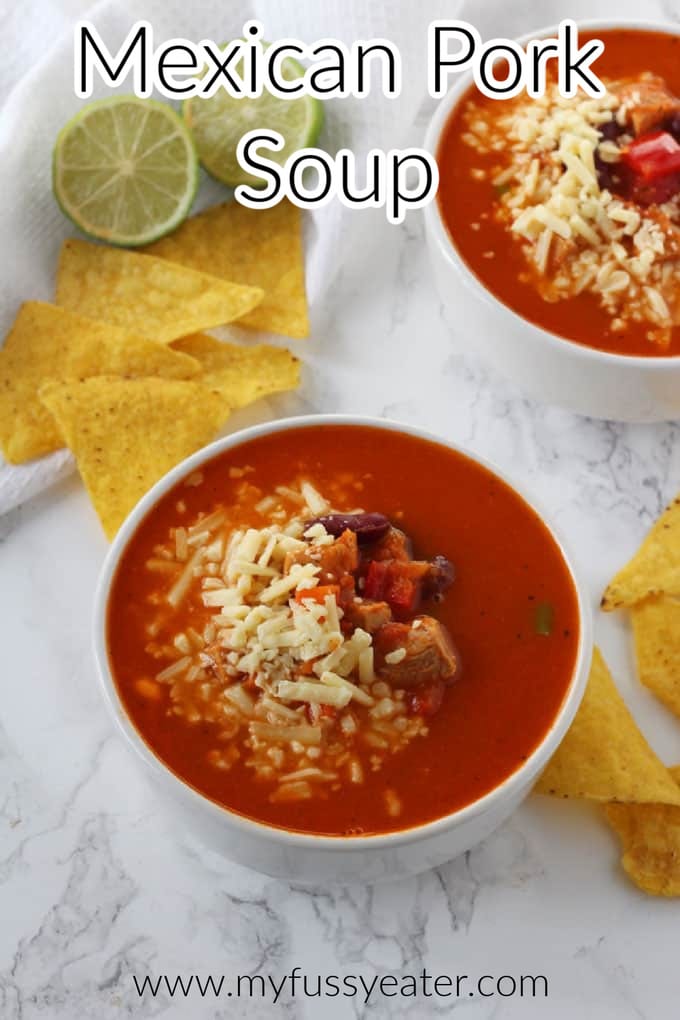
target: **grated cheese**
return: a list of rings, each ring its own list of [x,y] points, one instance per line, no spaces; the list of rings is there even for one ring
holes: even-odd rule
[[[322,704],[342,708],[346,706],[352,699],[352,692],[347,686],[333,687],[321,683],[282,681],[278,684],[277,695],[285,701],[302,701],[312,704]]]
[[[315,515],[321,514],[328,510],[329,504],[308,481],[303,481],[301,485],[301,494],[311,513]]]
[[[504,160],[492,172],[492,181],[501,190],[493,215],[505,224],[522,247],[537,278],[532,281],[549,302],[571,297],[590,289],[621,330],[631,321],[650,323],[655,329],[650,337],[662,344],[669,343],[680,269],[674,223],[680,225],[680,200],[674,198],[662,208],[669,218],[665,224],[655,213],[600,188],[594,154],[606,163],[617,163],[630,136],[624,132],[616,143],[602,138],[600,126],[613,118],[625,129],[629,110],[617,95],[617,83],[611,83],[603,97],[565,99],[553,85],[542,98],[516,100],[502,116],[471,102],[464,141],[481,153],[504,152]]]
[[[167,629],[169,610],[189,599],[198,629],[184,624],[164,645],[152,647],[155,657],[173,660],[148,683],[169,685],[170,711],[193,723],[205,720],[217,725],[219,745],[208,750],[207,759],[215,768],[228,770],[239,758],[258,780],[272,784],[269,800],[297,800],[337,793],[345,783],[362,783],[366,774],[427,729],[420,717],[408,715],[404,692],[375,681],[373,637],[361,628],[343,632],[343,610],[333,594],[320,601],[303,597],[319,585],[326,547],[336,540],[319,523],[310,525],[310,518],[331,506],[309,481],[281,493],[296,509],[273,522],[278,510],[272,510],[262,528],[229,526],[230,508],[199,515],[190,525],[170,529],[166,543],[157,545],[147,566],[153,573],[157,563],[165,563],[171,576],[164,604],[158,599],[158,616],[149,637]]]
[[[405,658],[407,653],[405,647],[400,647],[385,655],[385,661],[391,665],[397,664]]]

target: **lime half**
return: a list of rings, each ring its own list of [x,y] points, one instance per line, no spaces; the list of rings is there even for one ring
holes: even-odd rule
[[[263,186],[263,181],[245,171],[237,161],[236,152],[239,141],[250,129],[276,130],[284,139],[284,147],[278,152],[267,149],[266,158],[281,165],[298,149],[315,145],[323,123],[323,105],[318,99],[308,96],[292,99],[282,99],[264,91],[259,98],[234,98],[221,88],[210,98],[193,97],[185,101],[183,108],[184,116],[193,136],[201,163],[213,177],[231,187],[239,185]],[[304,75],[304,68],[292,58],[287,58],[281,65],[282,78],[296,80]]]
[[[55,196],[64,213],[87,234],[117,245],[130,246],[144,245],[161,237],[174,229],[186,218],[195,196],[199,178],[198,163],[192,139],[181,117],[170,107],[160,102],[128,96],[118,96],[90,103],[65,125],[58,136],[53,153],[53,187]]]

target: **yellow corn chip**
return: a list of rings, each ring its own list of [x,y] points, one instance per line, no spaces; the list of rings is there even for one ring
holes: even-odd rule
[[[680,808],[665,804],[647,805],[633,805],[613,804],[605,807],[605,815],[609,823],[620,837],[624,851],[621,863],[626,873],[639,888],[652,895],[671,897],[680,896]],[[680,784],[680,765],[668,770],[676,782]]]
[[[680,717],[680,602],[669,598],[661,597],[640,604],[632,608],[632,617],[639,677],[642,683],[658,697],[671,711]]]
[[[220,393],[229,405],[235,409],[246,405],[262,397],[278,392],[296,388],[299,383],[300,368],[299,361],[285,349],[267,345],[241,346],[221,341],[204,334],[196,334],[173,343],[173,348],[184,353],[199,362],[203,370],[200,381],[206,386]]]
[[[653,527],[633,558],[615,577],[606,590],[602,600],[602,608],[607,611],[638,603],[651,596],[662,594],[680,597],[680,496],[673,501]]]
[[[253,210],[233,201],[212,208],[187,220],[175,232],[145,249],[150,253],[202,272],[210,273],[225,279],[262,288],[265,293],[262,303],[239,319],[238,325],[297,338],[308,337],[309,329],[305,284],[300,210],[286,199],[270,209]]]
[[[263,299],[262,289],[228,282],[146,254],[70,239],[63,244],[58,270],[56,303],[92,318],[111,323],[158,342],[168,342],[191,333],[231,322],[249,312]]]
[[[81,476],[108,537],[112,537],[131,509],[156,481],[181,460],[210,441],[228,416],[228,410],[222,398],[195,381],[179,381],[156,378],[126,379],[110,376],[98,376],[86,380],[46,384],[39,395],[53,415],[67,445],[74,453]]]
[[[606,802],[680,804],[680,790],[639,730],[617,689],[601,654],[596,647],[585,695],[570,729],[534,788],[539,792],[566,798],[574,797]]]
[[[0,352],[0,446],[8,462],[20,463],[62,447],[63,443],[52,416],[39,399],[38,389],[50,379],[82,378],[106,373],[130,376],[151,375],[173,378],[189,378],[199,371],[198,363],[186,355],[103,323],[87,319],[57,306],[28,301],[21,308]]]

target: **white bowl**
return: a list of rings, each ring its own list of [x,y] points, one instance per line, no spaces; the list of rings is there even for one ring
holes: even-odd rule
[[[424,210],[427,241],[438,290],[445,307],[459,325],[458,331],[466,351],[478,353],[533,398],[591,417],[634,422],[656,422],[680,417],[680,356],[653,358],[620,355],[599,351],[565,339],[531,323],[493,295],[467,265],[450,237],[435,199]],[[451,113],[473,80],[470,75],[461,75],[460,79],[440,103],[427,131],[424,147],[436,156],[443,131]],[[628,28],[655,30],[674,35],[680,34],[678,26],[639,21],[614,22],[598,20],[578,23],[581,30]],[[534,31],[519,39],[520,43],[556,33],[556,27]]]
[[[176,815],[181,826],[232,860],[270,875],[312,883],[334,881],[373,881],[413,874],[441,864],[463,853],[495,830],[522,801],[561,740],[573,718],[584,690],[592,652],[590,611],[587,597],[561,540],[551,531],[568,565],[577,594],[580,625],[579,651],[569,689],[549,731],[525,763],[494,790],[462,809],[434,821],[399,832],[363,837],[331,837],[286,831],[251,820],[223,808],[184,783],[151,751],[129,718],[121,702],[109,665],[106,635],[107,607],[112,580],[124,551],[144,516],[172,486],[218,454],[266,434],[327,424],[364,425],[430,440],[460,452],[493,472],[530,503],[520,489],[493,466],[453,444],[415,428],[379,419],[346,416],[313,415],[263,424],[223,438],[185,460],[157,483],[134,508],[115,538],[102,569],[95,600],[94,619],[94,652],[106,704],[126,742],[154,780],[162,801]]]

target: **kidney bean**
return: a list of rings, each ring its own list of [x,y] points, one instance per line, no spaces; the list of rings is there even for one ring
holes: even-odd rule
[[[391,527],[390,521],[384,514],[376,513],[341,514],[337,513],[320,516],[309,522],[308,527],[318,523],[322,524],[328,533],[338,538],[344,531],[349,530],[354,532],[360,545],[372,543],[384,537]]]
[[[599,185],[602,190],[608,190],[623,197],[627,197],[630,181],[630,175],[627,168],[621,162],[609,163],[603,160],[596,149],[594,155],[594,159]],[[599,126],[599,134],[603,140],[615,141],[629,129],[625,125],[620,125],[616,119],[612,119]]]
[[[627,130],[625,126],[619,124],[615,117],[599,126],[599,132],[604,140],[614,141],[618,138]]]
[[[620,161],[616,163],[608,163],[602,160],[596,150],[594,159],[599,185],[602,190],[607,190],[623,198],[630,198],[633,185],[633,175],[629,168]]]
[[[675,113],[665,123],[664,128],[678,141],[680,141],[680,113]]]
[[[430,562],[428,572],[424,579],[424,596],[440,600],[444,594],[452,585],[455,579],[456,573],[453,563],[442,555],[437,555]]]

